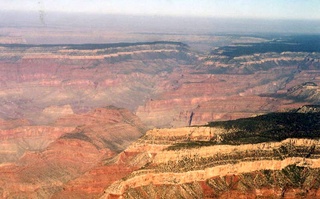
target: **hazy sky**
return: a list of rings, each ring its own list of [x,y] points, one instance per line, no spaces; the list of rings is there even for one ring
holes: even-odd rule
[[[77,12],[116,14],[152,15],[187,16],[214,17],[230,17],[253,18],[282,19],[320,19],[320,0],[0,0],[0,12],[3,10],[30,10],[44,12],[48,11]]]

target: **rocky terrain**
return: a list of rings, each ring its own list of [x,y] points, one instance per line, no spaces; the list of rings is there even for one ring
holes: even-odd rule
[[[195,50],[204,44],[212,37],[188,35],[183,39],[194,38],[188,43],[168,41],[97,44],[29,44],[24,41],[6,40],[0,44],[0,198],[236,198],[276,197],[293,198],[319,198],[319,151],[320,55],[313,44],[317,42],[311,35],[310,49],[303,43],[292,44],[290,39],[278,41],[267,38],[234,36],[223,42],[228,44],[213,47],[206,43],[206,50]],[[178,39],[178,34],[165,36]],[[230,37],[214,36],[214,40]]]
[[[104,159],[112,157],[124,149],[134,140],[138,139],[145,132],[144,127],[139,119],[134,115],[126,110],[113,107],[100,108],[85,114],[75,114],[66,116],[57,120],[56,123],[49,126],[34,126],[22,123],[20,127],[9,126],[5,129],[1,130],[1,143],[0,186],[0,198],[50,198],[56,192],[62,190],[62,186],[67,182],[83,174],[92,168],[100,164]],[[12,121],[13,125],[19,121]]]
[[[188,45],[178,42],[170,42],[160,41],[154,42],[104,44],[35,45],[25,44],[1,44],[0,67],[0,102],[1,106],[0,117],[4,119],[27,119],[33,124],[48,124],[65,115],[73,113],[85,113],[95,108],[112,105],[128,109],[137,114],[149,128],[156,127],[173,127],[186,126],[190,124],[204,124],[209,121],[236,119],[274,111],[285,110],[298,107],[307,103],[319,104],[319,54],[306,52],[268,52],[249,55],[230,56],[222,46],[209,54],[193,51]]]
[[[0,117],[5,119],[18,118],[27,119],[36,124],[47,124],[66,114],[73,113],[83,113],[98,107],[113,105],[133,110],[151,96],[166,89],[158,84],[168,82],[167,75],[173,71],[179,71],[194,58],[184,44],[173,42],[150,42],[152,43],[89,45],[17,45],[2,45],[1,49],[0,70],[1,76],[0,81],[1,89],[0,93],[2,106]]]
[[[130,146],[117,157],[126,159],[128,165],[139,168],[125,177],[113,183],[106,188],[101,198],[162,198],[254,198],[258,197],[293,198],[315,198],[320,196],[319,185],[319,142],[319,107],[315,106],[301,107],[298,111],[285,113],[274,113],[251,118],[220,122],[213,122],[205,126],[199,126],[170,129],[156,129],[148,131],[144,136]],[[118,163],[107,161],[105,167]]]
[[[145,120],[149,125],[166,127],[171,126],[183,126],[188,125],[192,114],[192,124],[203,124],[207,121],[226,120],[251,116],[272,111],[285,110],[292,108],[296,108],[306,103],[319,103],[319,61],[308,62],[306,56],[311,56],[306,53],[285,53],[281,54],[273,53],[258,54],[260,55],[236,57],[230,60],[226,57],[217,56],[199,57],[202,62],[197,66],[196,70],[190,74],[181,75],[176,82],[176,87],[171,91],[165,92],[151,99],[143,106],[139,106],[137,110],[137,115]],[[163,117],[158,117],[160,112]],[[296,86],[300,87],[293,91]]]

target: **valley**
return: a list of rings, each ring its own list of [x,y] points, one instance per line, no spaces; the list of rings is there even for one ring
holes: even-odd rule
[[[134,112],[150,127],[175,127],[188,125],[191,113],[193,117],[192,124],[204,124],[209,121],[234,119],[293,108],[303,105],[298,99],[302,98],[313,104],[320,103],[317,97],[319,80],[319,56],[316,52],[311,54],[307,52],[287,52],[277,53],[273,52],[235,57],[228,57],[222,54],[212,52],[208,55],[193,51],[188,45],[177,42],[163,42],[104,44],[43,45],[7,44],[1,47],[1,102],[2,109],[0,115],[2,119],[27,119],[35,124],[47,124],[64,115],[75,113],[83,113],[98,107],[112,105],[125,108]],[[287,91],[306,82],[313,82],[312,86],[303,86],[294,92]]]
[[[305,35],[305,41],[299,36],[288,36],[280,35],[264,37],[256,35],[191,35],[134,33],[129,38],[139,37],[138,42],[67,44],[49,43],[45,44],[29,43],[3,38],[0,51],[0,198],[236,198],[240,197],[253,198],[259,197],[308,198],[319,197],[319,154],[320,52],[315,46],[319,45],[318,37]],[[141,41],[141,35],[147,35],[145,41]],[[158,37],[160,40],[147,41]]]

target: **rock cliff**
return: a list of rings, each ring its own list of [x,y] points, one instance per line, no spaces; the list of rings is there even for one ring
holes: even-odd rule
[[[318,174],[320,166],[319,140],[319,112],[311,111],[310,107],[301,107],[309,110],[302,113],[297,112],[269,114],[250,118],[224,122],[216,122],[210,123],[206,126],[200,126],[170,129],[156,129],[148,131],[145,135],[119,155],[118,159],[122,157],[131,168],[139,168],[108,186],[100,198],[155,198],[159,197],[180,198],[234,198],[241,197],[254,198],[258,197],[295,198],[309,198],[320,197]],[[116,163],[111,161],[106,163],[106,167]]]
[[[316,85],[319,85],[319,67],[318,54],[286,52],[287,53],[264,53],[230,58],[215,54],[204,57],[198,57],[199,62],[195,70],[188,74],[184,74],[176,77],[176,81],[172,84],[172,88],[150,99],[143,106],[139,106],[136,112],[139,117],[143,118],[146,122],[152,126],[164,127],[177,126],[186,126],[189,122],[192,114],[192,124],[204,124],[208,121],[227,120],[241,118],[274,111],[280,111],[298,107],[308,103],[319,104],[319,90],[318,86],[305,86],[303,91],[290,92],[290,88],[312,82]]]
[[[49,124],[62,115],[73,113],[85,113],[95,108],[113,105],[126,108],[133,111],[149,97],[166,88],[162,88],[157,85],[165,81],[168,73],[177,72],[191,63],[195,58],[194,54],[190,51],[186,45],[178,42],[151,42],[147,43],[92,44],[76,45],[53,45],[1,44],[0,67],[0,103],[3,108],[0,113],[0,118],[7,119],[26,118],[36,124]]]
[[[318,87],[303,88],[303,91],[288,92],[290,88],[309,82],[320,85],[319,72],[319,53],[295,52],[269,52],[229,57],[219,51],[205,54],[194,51],[184,44],[179,42],[165,42],[159,42],[100,44],[55,45],[1,44],[0,67],[0,104],[2,108],[0,112],[0,119],[21,119],[26,118],[34,124],[49,124],[59,117],[72,113],[84,113],[99,107],[111,105],[126,108],[136,113],[150,128],[157,127],[176,127],[197,124],[204,124],[208,121],[226,120],[233,119],[292,108],[297,108],[308,103],[318,104]]]
[[[251,54],[236,54],[221,48],[206,54],[193,51],[185,44],[178,42],[147,42],[141,43],[55,45],[3,44],[0,48],[0,125],[0,196],[4,198],[139,198],[202,198],[267,197],[271,196],[286,197],[319,197],[319,114],[317,106],[305,106],[293,111],[292,110],[308,103],[319,104],[319,52],[262,52]],[[291,112],[266,114],[278,110]],[[150,130],[144,135],[145,127],[140,118]],[[127,108],[129,111],[112,105]]]
[[[140,137],[145,132],[144,127],[139,119],[128,110],[112,107],[105,108],[100,108],[90,112],[81,114],[70,114],[58,119],[55,123],[48,126],[25,126],[20,122],[20,127],[14,127],[18,121],[14,120],[12,125],[6,125],[6,129],[0,130],[1,145],[0,154],[1,159],[0,168],[0,198],[48,198],[52,197],[54,193],[61,191],[64,184],[75,178],[79,177],[96,166],[100,165],[103,160],[114,156],[124,149],[133,141]]]

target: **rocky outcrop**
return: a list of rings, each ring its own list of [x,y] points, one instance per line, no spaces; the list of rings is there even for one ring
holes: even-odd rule
[[[106,188],[101,198],[128,198],[132,197],[149,198],[165,197],[176,198],[210,198],[225,197],[234,198],[242,195],[250,198],[275,196],[287,198],[300,197],[315,197],[319,195],[316,172],[319,172],[320,164],[319,158],[320,154],[318,136],[319,122],[306,128],[299,128],[300,125],[304,125],[304,119],[300,119],[290,116],[290,114],[305,114],[309,119],[313,118],[315,122],[320,114],[316,113],[283,113],[288,120],[288,124],[296,126],[302,134],[297,138],[286,138],[281,141],[264,142],[262,138],[277,134],[276,126],[285,121],[272,114],[264,121],[269,121],[268,125],[264,124],[263,117],[249,118],[247,123],[241,120],[236,120],[232,122],[216,122],[217,126],[197,127],[191,127],[172,129],[156,129],[148,131],[146,135],[126,149],[122,154],[134,156],[125,160],[128,165],[135,165],[139,168],[125,177],[116,181]],[[236,145],[220,144],[231,135],[235,133],[242,134],[245,138],[242,142],[250,142],[254,140],[240,132],[248,127],[253,129],[248,131],[255,132],[255,140],[262,140],[255,143]],[[232,140],[237,139],[241,140],[241,136],[229,138]],[[255,125],[261,125],[259,131]],[[139,159],[140,165],[135,161]],[[261,121],[255,124],[255,120]]]
[[[296,108],[309,103],[319,104],[320,58],[317,45],[318,37],[306,36],[307,40],[292,36],[268,41],[254,36],[177,34],[156,34],[142,33],[114,35],[100,30],[95,30],[96,39],[85,39],[88,34],[85,30],[73,32],[57,32],[54,28],[20,29],[27,37],[28,42],[40,42],[57,43],[56,39],[69,42],[124,40],[151,40],[158,38],[188,42],[199,51],[183,43],[166,41],[129,43],[93,44],[48,44],[36,45],[28,44],[18,36],[12,37],[15,27],[3,29],[0,41],[0,198],[242,198],[276,197],[293,198],[320,198],[319,179],[319,136],[320,123],[319,106],[305,106],[287,113],[264,114],[274,111]],[[145,127],[138,117],[151,129],[144,135]]]
[[[157,97],[151,99],[144,105],[138,107],[136,114],[151,126],[165,127],[176,126],[187,126],[191,113],[193,113],[193,117],[191,125],[197,125],[204,124],[208,121],[214,121],[236,119],[270,112],[290,108],[297,108],[304,104],[293,99],[262,95],[266,93],[275,93],[284,86],[287,79],[286,76],[290,76],[292,68],[282,69],[276,68],[265,72],[258,72],[254,74],[240,75],[227,75],[223,74],[203,75],[184,75],[174,84],[176,88],[172,88],[172,91],[168,91],[161,94]]]
[[[289,89],[288,90],[287,96],[297,100],[311,102],[309,103],[316,104],[320,104],[320,88],[316,83],[312,82],[304,82],[304,83],[297,85]]]
[[[192,124],[204,124],[208,121],[227,120],[241,118],[269,112],[285,110],[299,107],[307,103],[317,104],[319,99],[317,86],[305,85],[302,90],[299,89],[294,92],[290,92],[290,88],[312,81],[315,85],[319,85],[318,53],[284,52],[282,53],[263,53],[229,58],[215,54],[210,55],[206,57],[199,57],[200,63],[197,67],[196,71],[190,74],[184,74],[175,81],[171,89],[147,101],[145,105],[139,106],[136,113],[140,117],[150,125],[159,127],[182,126],[188,125],[189,119],[192,112],[193,114]]]
[[[313,82],[319,85],[318,72],[318,53],[292,52],[275,53],[271,52],[229,57],[218,53],[205,54],[192,51],[187,45],[177,42],[147,42],[141,43],[54,45],[3,44],[1,48],[0,63],[0,99],[1,110],[0,118],[7,119],[26,118],[34,124],[50,124],[58,117],[67,112],[84,113],[99,107],[113,105],[126,108],[136,113],[150,128],[157,127],[175,127],[199,124],[204,124],[208,121],[235,119],[290,108],[296,108],[307,103],[291,96],[279,97],[278,94],[286,93],[288,89],[305,82]],[[312,103],[316,103],[317,96],[314,89],[304,93],[293,93]],[[189,123],[191,114],[194,115]],[[67,110],[61,109],[68,106]]]
[[[303,106],[296,111],[299,113],[316,113],[320,112],[320,106],[318,105],[305,105],[307,106]]]
[[[194,57],[193,53],[189,51],[187,46],[178,42],[150,42],[146,43],[70,45],[5,45],[1,46],[0,67],[0,90],[1,99],[0,103],[3,108],[0,113],[0,117],[5,119],[18,118],[26,118],[37,124],[47,124],[53,122],[63,111],[59,113],[57,107],[69,107],[74,113],[84,113],[98,107],[113,105],[135,110],[137,106],[143,104],[146,99],[158,91],[157,82],[163,82],[167,74],[175,70],[180,70],[180,65],[187,65],[193,62]]]
[[[111,107],[97,109],[91,112],[80,114],[74,114],[65,116],[50,126],[22,126],[11,129],[1,130],[1,148],[0,183],[1,187],[0,198],[19,198],[23,197],[34,198],[50,198],[56,193],[62,191],[62,187],[70,181],[82,175],[97,166],[99,166],[104,159],[111,158],[124,149],[133,141],[140,137],[144,132],[144,127],[139,119],[128,110]],[[120,176],[126,175],[121,173]]]
[[[40,151],[45,149],[49,144],[53,142],[61,136],[66,133],[70,132],[75,129],[74,127],[44,126],[20,126],[12,129],[0,130],[0,149],[1,147],[0,156],[0,163],[13,162],[17,161],[26,151]]]

